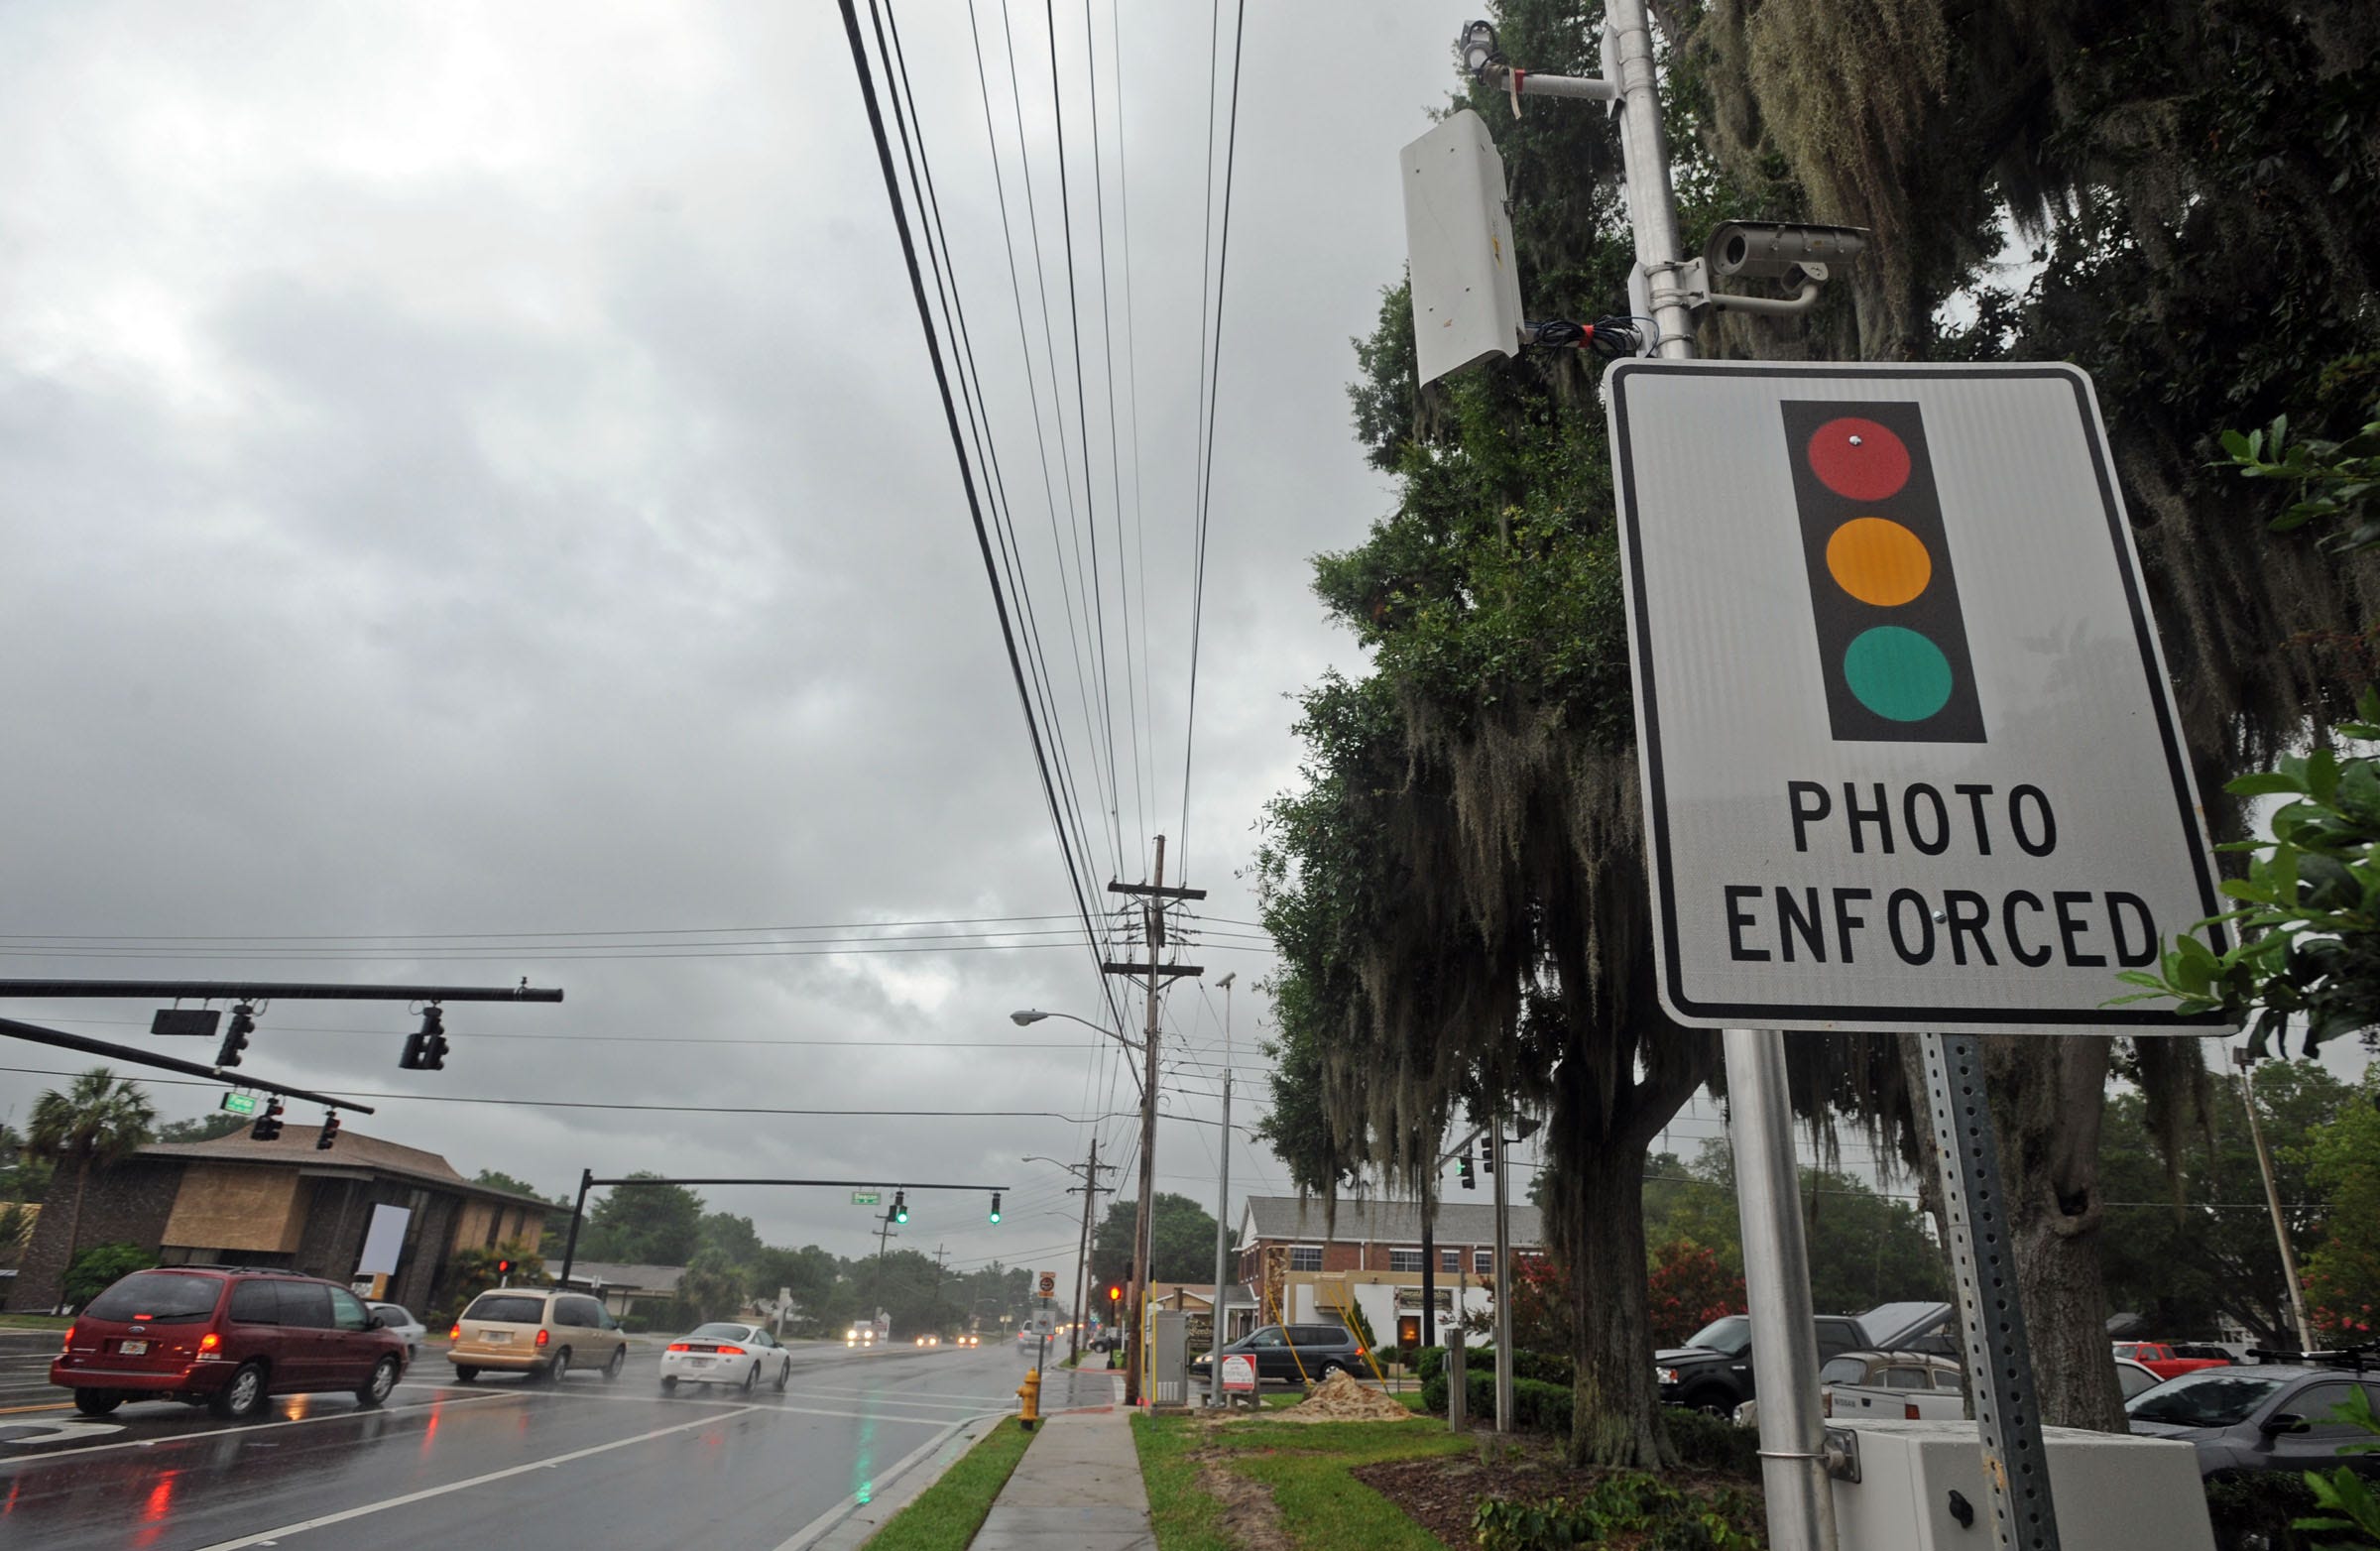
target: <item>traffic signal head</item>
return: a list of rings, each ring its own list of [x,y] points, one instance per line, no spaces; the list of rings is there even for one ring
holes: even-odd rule
[[[908,1214],[905,1205],[905,1192],[896,1190],[892,1216],[893,1221],[897,1224],[905,1224],[908,1220]]]
[[[1112,1284],[1108,1290],[1108,1295],[1112,1303],[1119,1302],[1122,1296],[1122,1289],[1120,1285]]]
[[[447,1043],[443,1032],[442,1010],[435,1003],[423,1008],[421,1027],[408,1038],[399,1062],[402,1070],[441,1070]]]
[[[251,1128],[250,1136],[253,1140],[266,1141],[277,1140],[285,1128],[281,1119],[285,1109],[284,1103],[278,1098],[270,1098],[263,1110],[256,1115]]]
[[[328,1150],[332,1148],[341,1129],[341,1123],[335,1111],[327,1112],[315,1144],[318,1150]]]
[[[994,1225],[998,1225],[1002,1221],[1001,1200],[1001,1192],[993,1192],[991,1198],[991,1203],[989,1215],[989,1222]]]
[[[215,1063],[216,1067],[235,1067],[241,1064],[242,1054],[255,1027],[254,1010],[248,1003],[241,1003],[235,1006],[231,1019],[219,1048]]]
[[[496,1263],[496,1269],[499,1275],[510,1275],[514,1263],[508,1258],[501,1258]]]
[[[1468,1144],[1458,1158],[1458,1176],[1460,1187],[1467,1190],[1476,1188],[1473,1155]]]
[[[1954,567],[1919,406],[1913,403],[1786,401],[1781,404],[1833,736],[1838,741],[1982,743],[1985,738]]]

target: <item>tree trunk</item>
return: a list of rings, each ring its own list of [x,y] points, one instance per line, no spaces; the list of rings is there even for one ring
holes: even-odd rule
[[[2100,1127],[2113,1040],[2105,1036],[1998,1036],[1984,1039],[1984,1067],[1992,1103],[2008,1219],[2044,1423],[2118,1433],[2128,1432],[2105,1325],[2107,1312],[2099,1251],[2104,1215],[2097,1179]]]
[[[90,1166],[90,1160],[87,1153],[79,1160],[76,1186],[69,1212],[65,1254],[60,1276],[59,1309],[62,1311],[66,1306],[66,1281],[70,1276],[77,1250],[80,1212]]]
[[[1675,1461],[1658,1423],[1646,1287],[1647,1258],[1641,1197],[1645,1160],[1643,1148],[1616,1145],[1582,1155],[1574,1184],[1580,1208],[1568,1271],[1573,1310],[1575,1378],[1569,1456],[1573,1464],[1657,1469]]]

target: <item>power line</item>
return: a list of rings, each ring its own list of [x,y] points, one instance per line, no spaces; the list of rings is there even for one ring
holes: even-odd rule
[[[1033,708],[975,481],[917,258],[909,223],[856,11],[855,0],[839,0],[849,42],[916,307],[984,566],[994,597],[996,612],[1043,788],[1086,933],[1086,948],[1096,961],[1100,958],[1099,935],[1065,828],[1056,788]]]
[[[641,938],[691,935],[729,936],[763,932],[800,932],[889,929],[933,926],[980,925],[1073,919],[1062,912],[983,917],[949,917],[879,921],[861,920],[810,924],[695,927],[653,927],[531,931],[387,933],[89,934],[55,932],[29,933],[0,933],[0,941],[41,941],[120,943],[141,942],[272,942],[423,941],[588,937]]]

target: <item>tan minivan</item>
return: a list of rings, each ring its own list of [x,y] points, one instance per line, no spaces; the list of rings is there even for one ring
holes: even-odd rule
[[[560,1381],[573,1367],[599,1367],[606,1380],[617,1380],[626,1365],[628,1346],[624,1333],[597,1300],[584,1294],[529,1288],[496,1288],[482,1293],[465,1309],[453,1327],[448,1357],[459,1382],[472,1382],[481,1372],[525,1372],[535,1378]]]

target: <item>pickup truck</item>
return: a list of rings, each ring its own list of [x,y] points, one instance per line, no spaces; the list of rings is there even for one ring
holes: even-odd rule
[[[2179,1356],[2172,1345],[2146,1342],[2119,1342],[2113,1344],[2113,1357],[2134,1361],[2163,1378],[2171,1378],[2186,1372],[2207,1368],[2228,1366],[2220,1359]]]
[[[1819,1374],[1823,1415],[1833,1419],[1965,1419],[1966,1413],[1963,1384],[1963,1365],[1957,1360],[1925,1352],[1849,1352],[1824,1362]],[[1733,1419],[1738,1426],[1756,1426],[1759,1401],[1753,1398],[1734,1408]]]
[[[1726,1417],[1756,1392],[1748,1316],[1730,1315],[1712,1322],[1680,1348],[1660,1351],[1655,1356],[1656,1377],[1661,1401]],[[1958,1351],[1950,1334],[1954,1312],[1949,1304],[1938,1302],[1901,1302],[1876,1306],[1860,1316],[1819,1315],[1814,1323],[1821,1366],[1849,1352],[1918,1352],[1950,1357]]]

